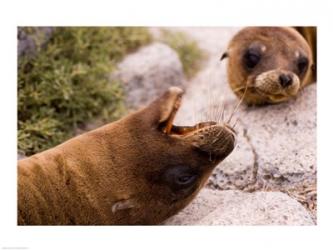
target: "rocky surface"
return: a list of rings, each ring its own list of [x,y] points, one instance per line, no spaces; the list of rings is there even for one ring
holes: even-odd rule
[[[39,47],[44,46],[50,38],[52,34],[54,28],[50,27],[41,27],[29,28],[35,30],[31,34],[27,34],[22,28],[23,27],[18,27],[18,56],[25,55],[31,55],[35,54],[38,48]]]
[[[293,186],[307,180],[315,180],[316,176],[316,85],[314,84],[303,90],[297,99],[283,104],[258,108],[250,108],[242,110],[241,117],[242,123],[246,125],[247,132],[250,136],[258,157],[257,161],[258,167],[258,178],[262,179],[271,186],[276,187],[283,186],[288,187]]]
[[[196,199],[187,207],[175,216],[164,222],[168,225],[314,225],[314,222],[307,210],[299,203],[287,195],[280,192],[260,192],[248,193],[240,191],[231,190],[227,191],[222,191],[212,190],[205,188],[200,193]]]
[[[119,79],[123,84],[125,89],[127,106],[130,108],[137,108],[146,104],[161,94],[171,86],[183,86],[185,80],[183,72],[182,65],[176,52],[166,45],[161,43],[156,42],[144,47],[143,47],[133,54],[126,56],[122,62],[118,66],[118,71],[111,77]]]
[[[17,156],[17,160],[20,160],[25,158],[26,156],[22,154],[18,153]]]

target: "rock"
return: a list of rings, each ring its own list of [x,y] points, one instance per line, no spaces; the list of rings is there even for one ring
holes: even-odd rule
[[[256,166],[255,165],[256,157],[253,151],[252,145],[249,142],[246,134],[242,133],[238,133],[237,138],[237,144],[235,148],[231,154],[221,163],[216,167],[211,176],[208,183],[209,187],[216,189],[228,190],[231,189],[244,189],[250,185],[256,182],[256,177],[254,174]]]
[[[125,89],[127,106],[131,108],[137,108],[143,106],[163,93],[169,86],[183,86],[185,80],[183,72],[182,65],[176,52],[165,44],[159,43],[154,43],[140,49],[136,52],[125,57],[123,61],[118,66],[118,71],[112,75],[112,78],[119,79],[123,84]]]
[[[224,190],[229,189],[245,189],[255,184],[258,186],[254,189],[283,190],[298,189],[305,187],[315,187],[317,169],[316,164],[316,85],[313,84],[302,91],[296,100],[281,104],[262,107],[250,107],[242,106],[237,115],[240,124],[237,126],[238,136],[238,144],[230,156],[216,168],[208,184],[210,187]],[[313,196],[315,190],[311,189],[309,195]],[[227,109],[232,109],[227,106]]]
[[[18,56],[27,55],[33,55],[37,52],[37,48],[40,47],[45,46],[45,45],[50,38],[53,32],[54,28],[50,27],[37,27],[33,28],[34,32],[32,34],[28,34],[21,28],[23,27],[18,27]]]
[[[25,155],[21,153],[17,153],[17,160],[20,160],[26,158],[26,156]]]
[[[204,187],[200,192],[196,198],[184,209],[174,216],[166,220],[163,224],[168,225],[196,225],[196,223],[213,211],[221,204],[221,195],[222,191],[218,191],[209,189]]]
[[[181,212],[165,221],[164,225],[315,225],[308,211],[299,203],[284,193],[278,192],[260,192],[248,193],[240,191],[221,191],[211,190],[206,188],[201,191],[196,199],[187,207]]]
[[[262,107],[248,108],[243,109],[240,115],[243,124],[246,128],[251,142],[256,152],[257,156],[258,172],[257,176],[258,180],[273,188],[287,188],[307,182],[314,182],[316,178],[316,83],[305,88],[299,95],[296,100],[292,100],[286,103]]]

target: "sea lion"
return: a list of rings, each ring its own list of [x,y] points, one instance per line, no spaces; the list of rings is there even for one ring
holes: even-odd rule
[[[248,27],[239,31],[232,39],[229,44],[226,52],[222,55],[221,60],[228,58],[227,72],[229,84],[236,95],[240,98],[246,91],[244,101],[248,104],[268,104],[279,103],[288,100],[292,97],[295,97],[302,88],[316,80],[316,71],[315,67],[316,57],[316,27]]]
[[[172,124],[180,104],[183,91],[176,87],[172,87],[162,96],[146,107],[115,122],[109,124],[71,139],[53,148],[24,159],[18,162],[18,225],[107,225],[158,224],[176,213],[183,208],[195,197],[210,175],[215,166],[231,153],[235,145],[235,131],[227,124],[218,124],[212,121],[200,123],[194,126],[176,126]]]

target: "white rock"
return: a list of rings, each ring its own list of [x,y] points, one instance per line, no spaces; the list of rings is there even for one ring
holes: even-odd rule
[[[316,179],[316,83],[305,88],[299,95],[296,100],[292,100],[288,102],[277,105],[272,105],[259,108],[257,107],[244,109],[241,111],[242,121],[247,130],[258,157],[258,178],[262,179],[267,185],[275,187],[281,186],[288,187],[293,186],[302,182],[307,182]]]
[[[284,193],[278,192],[259,192],[249,193],[231,190],[227,191],[221,191],[211,190],[206,188],[201,191],[196,199],[187,207],[181,212],[165,221],[164,225],[315,225],[309,212],[299,203]]]
[[[127,105],[131,108],[138,108],[150,102],[161,94],[171,86],[183,86],[185,80],[182,65],[176,52],[165,44],[161,43],[154,43],[141,48],[136,52],[125,57],[123,61],[118,64],[118,70],[112,77],[119,79],[123,84],[125,89]]]

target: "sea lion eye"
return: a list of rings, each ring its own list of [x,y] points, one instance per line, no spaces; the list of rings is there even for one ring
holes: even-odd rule
[[[307,58],[306,57],[302,57],[300,58],[299,58],[297,62],[297,66],[299,74],[303,74],[306,70],[308,66],[309,62]]]
[[[176,180],[176,182],[180,185],[187,185],[193,182],[195,182],[193,181],[197,178],[196,177],[195,175],[181,175],[183,176],[179,176]]]
[[[259,51],[253,49],[248,49],[244,55],[243,59],[245,64],[247,68],[251,69],[255,67],[259,62],[261,59],[261,55]]]
[[[193,185],[196,181],[197,180],[199,175],[198,174],[195,170],[187,166],[174,166],[176,167],[172,167],[168,168],[164,174],[164,178],[166,182],[172,189],[177,190],[189,187]]]

